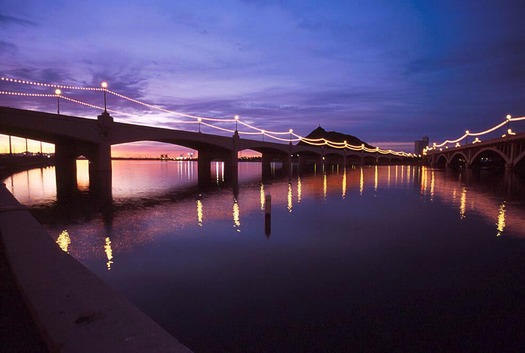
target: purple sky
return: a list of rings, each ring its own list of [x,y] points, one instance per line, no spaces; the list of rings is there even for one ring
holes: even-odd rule
[[[97,87],[106,79],[110,89],[137,99],[178,111],[209,117],[230,118],[237,114],[245,121],[267,130],[293,131],[304,136],[318,126],[354,135],[380,147],[412,152],[414,141],[428,134],[432,143],[458,137],[466,130],[481,131],[502,121],[506,115],[525,116],[525,4],[522,0],[490,1],[390,1],[284,1],[241,0],[211,1],[69,1],[3,0],[0,12],[0,76],[44,82]],[[172,126],[177,117],[149,112],[108,95],[108,108],[135,113],[136,117],[114,114],[116,121]],[[0,105],[56,112],[56,98],[23,99],[0,95]],[[61,102],[61,112],[94,118],[100,111],[81,107],[69,102]],[[102,105],[102,92],[64,91],[70,97]],[[35,92],[33,87],[0,83],[0,90]],[[53,93],[52,88],[38,92]]]

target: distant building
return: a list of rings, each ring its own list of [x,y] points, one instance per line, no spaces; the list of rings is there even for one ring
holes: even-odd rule
[[[414,153],[417,155],[421,155],[426,146],[427,148],[429,144],[429,137],[425,136],[420,140],[416,141],[415,140],[415,144]]]

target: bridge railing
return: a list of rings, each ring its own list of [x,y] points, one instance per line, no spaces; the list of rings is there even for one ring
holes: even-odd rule
[[[496,140],[502,138],[510,138],[515,135],[521,130],[525,128],[525,124],[516,124],[516,123],[525,121],[525,116],[521,117],[512,117],[511,115],[507,115],[503,121],[483,131],[477,132],[471,132],[470,130],[466,130],[462,136],[452,140],[446,140],[440,143],[434,143],[424,150],[424,154],[437,150],[441,150],[451,148],[456,148],[463,147],[481,142],[484,140]]]
[[[66,102],[119,115],[126,116],[133,120],[137,114],[129,111],[129,105],[123,105],[118,102],[125,109],[107,109],[107,95],[111,95],[115,99],[123,101],[127,104],[132,103],[147,109],[143,116],[147,119],[154,115],[170,128],[174,128],[186,130],[189,125],[193,125],[191,129],[201,132],[204,127],[212,129],[219,134],[223,133],[232,134],[237,133],[246,138],[257,137],[264,141],[265,138],[285,143],[295,143],[300,141],[315,146],[324,146],[337,149],[345,149],[405,157],[416,157],[412,154],[400,151],[386,150],[380,148],[370,149],[363,145],[352,145],[344,141],[332,141],[324,138],[318,139],[310,139],[295,133],[292,128],[285,131],[273,131],[261,128],[240,119],[237,114],[232,117],[222,118],[207,117],[183,112],[148,103],[132,98],[109,89],[107,82],[102,82],[101,87],[91,87],[44,83],[5,77],[0,77],[0,82],[9,88],[22,86],[33,91],[26,91],[0,90],[0,95],[23,98],[35,98],[56,99],[57,114],[60,114],[60,102]],[[79,100],[68,95],[75,91],[82,91],[84,100]],[[96,98],[86,93],[94,93],[100,97]],[[104,106],[97,105],[102,101],[101,97],[103,97]],[[245,129],[240,131],[239,126]],[[138,125],[144,125],[143,121]],[[173,119],[174,115],[178,119]]]

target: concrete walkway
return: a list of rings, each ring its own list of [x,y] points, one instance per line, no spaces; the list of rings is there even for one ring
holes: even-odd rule
[[[4,252],[3,245],[0,243],[0,339],[2,352],[31,353],[47,353],[48,351],[36,325],[33,320],[15,280]]]
[[[86,352],[123,352],[190,353],[191,351],[184,346],[123,297],[110,288],[76,260],[61,250],[42,227],[31,215],[9,192],[4,184],[0,184],[0,238],[13,276],[36,325],[49,351],[54,352],[81,353]]]

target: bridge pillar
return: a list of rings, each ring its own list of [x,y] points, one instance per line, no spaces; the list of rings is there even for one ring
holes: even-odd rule
[[[112,185],[112,175],[111,152],[111,145],[105,142],[95,145],[91,149],[91,153],[88,154],[89,158],[89,169],[90,191],[93,191],[101,195],[111,195]]]
[[[209,182],[211,178],[211,169],[210,171],[211,166],[210,164],[213,158],[212,157],[207,149],[198,149],[198,180],[199,184],[205,184]]]
[[[269,155],[269,153],[262,153],[262,173],[263,177],[267,177],[271,176],[272,172],[271,168],[271,164],[272,156]]]
[[[270,151],[262,152],[262,175],[264,178],[271,177],[275,177],[275,171],[272,167],[272,162],[276,161],[281,162],[282,166],[281,169],[282,175],[289,175],[292,171],[292,158],[290,153],[282,152]],[[303,163],[301,158],[299,160],[299,164]]]
[[[213,149],[204,147],[198,150],[198,183],[203,186],[207,185],[211,180],[211,162],[214,160],[219,160],[224,162],[224,181],[229,183],[231,182],[235,183],[238,179],[238,163],[237,152],[228,150]]]
[[[232,149],[230,153],[226,152],[225,161],[225,181],[229,182],[233,182],[235,185],[238,181],[238,161],[239,139],[239,135],[237,130],[233,133],[232,142]]]
[[[77,190],[77,174],[76,161],[77,155],[71,148],[70,144],[66,142],[55,144],[55,163],[56,185],[58,195],[71,194]]]

